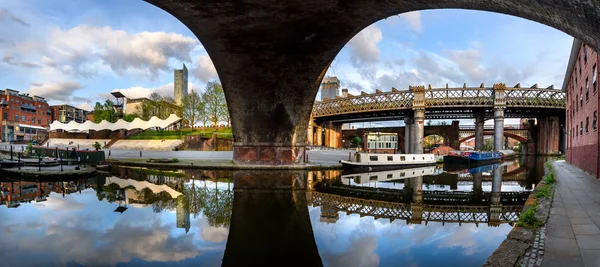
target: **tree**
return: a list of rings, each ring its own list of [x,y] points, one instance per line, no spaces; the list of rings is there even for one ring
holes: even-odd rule
[[[212,122],[213,126],[217,126],[220,120],[225,120],[229,122],[229,114],[227,109],[227,105],[224,94],[222,86],[217,82],[210,81],[212,82],[208,82],[204,92],[202,96],[202,99],[205,104],[205,111],[207,116],[207,120]]]
[[[203,103],[201,98],[196,91],[192,89],[192,91],[185,96],[183,100],[184,118],[188,120],[193,130],[195,123],[200,120],[201,111],[204,107]]]
[[[106,100],[103,104],[99,102],[96,102],[94,109],[94,121],[95,123],[99,123],[103,120],[105,120],[109,122],[116,122],[117,120],[116,113],[113,102],[110,100]]]

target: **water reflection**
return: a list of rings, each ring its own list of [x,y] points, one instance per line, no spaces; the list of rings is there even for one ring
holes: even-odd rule
[[[503,240],[517,218],[528,191],[535,186],[538,163],[534,160],[509,162],[476,170],[463,170],[450,173],[437,169],[422,168],[395,172],[345,175],[340,171],[302,172],[162,171],[139,168],[120,168],[91,179],[62,182],[21,181],[6,179],[1,182],[0,231],[0,253],[6,266],[57,265],[142,265],[147,264],[220,266],[264,265],[327,266],[393,266],[406,265],[435,266],[442,265],[479,266]]]

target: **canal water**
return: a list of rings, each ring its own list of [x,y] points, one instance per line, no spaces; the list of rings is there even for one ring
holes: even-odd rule
[[[528,157],[476,169],[445,171],[442,166],[365,174],[349,174],[338,171],[303,172],[205,171],[173,171],[138,168],[117,168],[92,178],[73,181],[24,181],[3,177],[1,182],[0,231],[0,266],[238,266],[242,265],[321,266],[480,266],[505,238],[517,220],[528,193],[542,177],[545,158]]]

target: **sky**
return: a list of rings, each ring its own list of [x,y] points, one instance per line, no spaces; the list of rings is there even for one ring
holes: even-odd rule
[[[144,97],[155,91],[164,94],[173,94],[173,70],[185,63],[190,71],[188,88],[202,91],[208,81],[218,80],[217,72],[202,45],[188,28],[169,14],[143,1],[131,0],[79,0],[75,2],[63,0],[0,0],[0,88],[9,88],[46,97],[51,104],[69,103],[90,110],[95,102],[110,99],[110,91],[119,90],[129,97]],[[356,35],[340,52],[326,74],[335,75],[341,80],[342,88],[348,88],[350,93],[390,91],[392,87],[402,90],[411,85],[454,86],[505,83],[509,86],[519,83],[526,88],[536,83],[541,87],[561,87],[573,39],[568,35],[545,25],[519,18],[501,14],[468,10],[445,9],[412,12],[391,17],[374,23]]]

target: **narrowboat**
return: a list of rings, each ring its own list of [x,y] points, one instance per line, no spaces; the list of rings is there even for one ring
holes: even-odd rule
[[[436,161],[433,154],[387,154],[365,153],[356,152],[352,160],[339,160],[344,169],[350,170],[367,171],[379,171],[406,168],[412,168],[436,165]]]
[[[396,170],[381,171],[373,172],[364,172],[349,174],[344,173],[341,177],[342,183],[346,185],[361,184],[365,184],[373,182],[382,182],[399,180],[413,178],[420,176],[425,176],[436,175],[440,173],[436,166],[428,166],[426,167],[412,168],[408,168]]]
[[[501,161],[501,156],[500,152],[476,151],[467,151],[463,152],[450,152],[448,155],[444,156],[444,164],[458,164],[472,166],[477,166]]]

